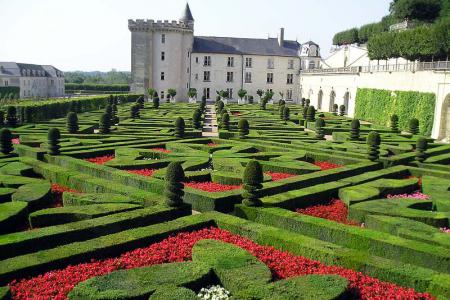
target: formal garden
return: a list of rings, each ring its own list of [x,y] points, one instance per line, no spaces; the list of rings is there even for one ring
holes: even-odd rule
[[[0,158],[0,299],[450,299],[450,146],[420,135],[423,124],[418,119],[404,120],[395,115],[390,116],[389,128],[345,117],[345,107],[335,107],[332,113],[318,113],[306,98],[299,105],[285,102],[245,104],[227,104],[220,99],[211,105],[200,99],[195,103],[167,103],[156,98],[146,101],[142,95],[119,94],[61,100],[10,102],[1,106]],[[204,134],[213,132],[216,119],[218,124],[218,134]]]

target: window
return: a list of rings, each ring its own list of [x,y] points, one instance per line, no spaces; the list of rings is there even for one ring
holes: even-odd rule
[[[165,52],[163,52],[165,51],[161,52],[161,60],[164,61],[165,59]]]
[[[228,99],[232,99],[233,97],[233,89],[231,88],[227,88],[228,98]]]
[[[246,58],[245,61],[245,67],[250,68],[252,67],[252,58]]]
[[[251,83],[252,81],[252,73],[250,72],[246,72],[245,75],[245,83]]]
[[[204,66],[210,66],[211,64],[211,56],[204,56]]]
[[[161,43],[164,44],[165,44],[166,36],[167,35],[163,34],[161,36]]]
[[[190,56],[190,52],[188,50],[187,55],[188,59]]]
[[[189,68],[187,68],[187,74],[189,74]]]
[[[273,83],[273,73],[267,73],[267,83]]]
[[[291,91],[290,89],[286,91],[286,99],[291,100],[292,100],[292,89]]]
[[[233,82],[233,72],[227,72],[227,80],[225,81],[229,82]]]
[[[204,88],[203,91],[203,96],[207,97],[205,98],[208,99],[210,98],[210,88]]]
[[[9,81],[7,80],[4,81],[4,86],[9,86]]]
[[[269,58],[267,64],[267,68],[269,69],[273,69],[274,67],[274,60],[273,58]]]
[[[165,73],[163,72],[162,71],[160,77],[163,82],[165,79]]]
[[[199,61],[198,57],[195,58],[196,63],[200,62]]]
[[[288,61],[288,69],[293,69],[294,67],[294,61],[295,60],[291,59]]]
[[[160,94],[161,99],[164,99],[164,91],[161,91]]]
[[[195,76],[195,80],[198,80],[198,73],[196,73]]]
[[[228,67],[234,67],[234,57],[228,57],[227,64]]]
[[[314,69],[315,68],[315,64],[314,61],[310,61],[309,64],[308,68],[310,69]]]
[[[209,82],[210,80],[210,71],[204,71],[204,77],[203,81]]]
[[[293,74],[287,74],[287,84],[293,84]]]

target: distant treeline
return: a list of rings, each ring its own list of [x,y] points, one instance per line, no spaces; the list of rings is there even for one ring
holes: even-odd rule
[[[65,86],[66,94],[70,91],[77,91],[108,92],[129,92],[131,87],[127,84],[84,84],[66,83]]]
[[[105,72],[96,71],[90,72],[79,71],[69,72],[64,72],[65,78],[65,83],[88,84],[114,85],[119,84],[126,85],[130,84],[131,80],[131,72],[118,71],[112,70],[113,71]]]

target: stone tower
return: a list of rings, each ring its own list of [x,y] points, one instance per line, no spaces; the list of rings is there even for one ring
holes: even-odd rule
[[[181,18],[177,21],[159,21],[138,19],[136,20],[128,20],[128,27],[131,32],[131,72],[132,78],[131,91],[134,93],[145,93],[147,88],[155,88],[159,96],[163,93],[165,99],[169,88],[177,89],[177,100],[187,99],[187,92],[189,88],[190,70],[190,59],[194,38],[194,20],[188,4],[187,3]]]

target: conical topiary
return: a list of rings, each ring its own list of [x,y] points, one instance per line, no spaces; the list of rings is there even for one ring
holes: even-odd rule
[[[158,109],[160,105],[160,101],[159,97],[155,97],[152,99],[153,103],[153,107],[156,109]]]
[[[368,135],[367,137],[368,153],[368,159],[372,161],[374,161],[378,160],[379,156],[379,146],[381,142],[381,139],[379,134],[375,131],[371,131]]]
[[[410,118],[409,125],[409,132],[414,135],[419,133],[419,120],[415,118],[411,119]]]
[[[185,175],[182,167],[180,162],[171,162],[168,166],[166,170],[165,179],[165,192],[164,192],[166,200],[167,205],[171,207],[180,207],[183,203],[184,190],[184,185],[183,183],[185,179]]]
[[[427,150],[428,146],[428,142],[426,138],[424,137],[419,137],[416,144],[416,160],[421,163],[425,161],[427,157],[427,154],[424,152]]]
[[[238,128],[239,138],[244,139],[246,138],[249,133],[249,124],[247,120],[245,119],[240,119],[238,123]]]
[[[247,163],[243,176],[243,190],[244,188],[243,197],[243,204],[247,206],[252,206],[256,207],[258,206],[262,206],[262,202],[259,197],[259,191],[262,187],[263,177],[263,171],[261,166],[259,162],[255,160],[252,160]]]
[[[195,110],[193,114],[193,125],[195,129],[200,129],[201,127],[201,122],[202,112],[199,108]]]
[[[130,113],[130,117],[133,119],[138,119],[140,118],[139,105],[135,104],[136,105],[131,106]]]
[[[260,104],[260,109],[262,110],[266,110],[266,106],[268,101],[266,98],[262,98]]]
[[[305,105],[308,106],[310,106],[310,101],[311,103],[310,99],[306,99],[305,101]]]
[[[325,135],[325,129],[324,131],[325,123],[324,119],[320,118],[318,118],[315,123],[315,126],[316,138],[319,139],[323,140]]]
[[[185,122],[183,118],[182,117],[178,117],[175,121],[174,126],[175,126],[174,131],[174,136],[178,138],[182,138],[184,137],[185,129]]]
[[[351,123],[350,138],[350,140],[356,141],[360,139],[360,123],[359,119],[353,119]]]
[[[105,108],[105,113],[109,115],[110,117],[110,119],[112,119],[113,113],[112,105],[108,104]]]
[[[222,100],[218,100],[220,101],[217,101],[217,114],[221,115],[222,113],[223,108],[224,110],[224,102]]]
[[[304,106],[306,107],[303,107],[302,114],[303,119],[306,120],[307,116],[308,107]]]
[[[284,106],[283,111],[283,119],[284,121],[288,121],[290,118],[290,108],[286,106]]]
[[[306,101],[306,99],[305,98],[301,98],[301,106],[304,107],[305,107]]]
[[[1,109],[0,112],[0,126],[4,126],[4,122],[5,116],[3,111]]]
[[[5,124],[9,127],[15,127],[17,124],[17,112],[16,107],[12,106],[9,106],[7,110],[7,114],[6,118],[7,124]]]
[[[139,97],[136,101],[136,102],[139,106],[140,109],[143,109],[144,107],[144,101],[145,103],[144,97],[140,96],[142,97]]]
[[[338,107],[338,105],[337,104],[333,104],[332,109],[332,111],[333,115],[337,115]]]
[[[229,130],[230,128],[230,117],[228,113],[224,113],[223,115],[222,113],[222,119],[221,128],[225,130]]]
[[[60,153],[60,144],[59,146],[60,138],[60,133],[59,129],[55,128],[50,128],[48,132],[48,154],[53,155],[59,155]]]
[[[112,124],[118,124],[119,122],[119,117],[117,115],[118,110],[117,108],[117,104],[113,103],[112,108],[112,115],[113,113],[112,120]]]
[[[12,142],[12,134],[10,130],[6,128],[4,128],[0,130],[0,152],[2,152],[4,154],[8,154],[12,152],[14,150]]]
[[[395,114],[393,114],[390,118],[390,126],[392,131],[397,132],[399,131],[399,129],[398,125],[399,119],[397,115]]]
[[[282,99],[278,102],[279,107],[280,106],[282,106],[286,105],[286,101]]]
[[[314,107],[315,106],[309,106],[307,110],[306,116],[306,120],[311,122],[314,121],[315,121],[315,115],[316,111]]]
[[[339,114],[340,116],[344,116],[345,114],[346,109],[345,105],[340,105],[339,108]]]
[[[74,112],[69,112],[67,115],[67,124],[66,122],[67,131],[72,134],[77,133],[79,129],[78,120],[77,114]]]
[[[107,134],[110,133],[111,122],[111,118],[109,114],[107,113],[103,113],[99,121],[99,132],[103,134]]]
[[[285,105],[281,105],[280,107],[279,105],[279,115],[281,120],[285,119],[284,118],[284,111]]]

